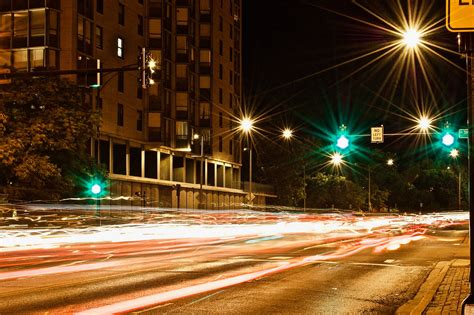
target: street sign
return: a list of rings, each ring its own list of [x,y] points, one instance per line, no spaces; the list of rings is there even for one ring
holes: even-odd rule
[[[446,26],[449,31],[454,32],[474,32],[474,2],[471,0],[446,0]]]
[[[458,138],[461,139],[468,139],[469,135],[468,129],[459,129],[458,132]]]
[[[383,143],[384,141],[384,130],[383,126],[379,126],[381,127],[372,127],[371,130],[371,143]]]

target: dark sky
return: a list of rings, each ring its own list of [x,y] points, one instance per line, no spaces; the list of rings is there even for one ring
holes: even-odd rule
[[[409,10],[415,18],[436,26],[433,32],[424,39],[453,52],[430,46],[434,51],[461,67],[457,68],[432,53],[423,53],[427,70],[424,74],[418,62],[416,66],[416,75],[404,68],[397,78],[393,73],[397,59],[401,56],[400,52],[382,58],[380,52],[353,62],[347,62],[389,44],[397,38],[376,26],[393,29],[350,0],[243,0],[244,18],[244,80],[247,103],[259,108],[260,113],[270,109],[277,112],[282,112],[283,120],[293,122],[317,134],[319,129],[336,128],[337,124],[352,124],[351,128],[360,133],[368,133],[371,126],[383,124],[389,131],[397,131],[412,123],[403,118],[405,112],[416,113],[417,109],[431,109],[433,115],[441,113],[452,123],[465,124],[465,74],[462,70],[464,62],[457,53],[456,34],[450,33],[444,27],[445,1],[387,0],[357,0],[360,5],[390,22],[399,23],[397,2],[406,15]],[[309,75],[308,79],[300,79]]]

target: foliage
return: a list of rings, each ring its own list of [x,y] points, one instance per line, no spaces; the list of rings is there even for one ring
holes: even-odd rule
[[[98,115],[92,111],[91,106],[84,102],[85,96],[84,90],[66,80],[43,78],[33,78],[24,80],[14,80],[10,86],[2,91],[3,96],[0,100],[0,186],[29,188],[39,190],[57,190],[59,194],[68,194],[72,193],[77,182],[74,178],[95,171],[95,166],[86,153],[87,144],[94,135],[98,121]],[[27,199],[29,196],[20,196]]]
[[[360,209],[363,205],[366,196],[361,188],[353,182],[342,176],[336,175],[330,175],[323,173],[318,173],[309,180],[307,191],[308,195],[308,202],[307,200],[308,207],[315,208],[325,208]]]
[[[256,180],[271,185],[275,188],[275,193],[278,197],[277,203],[281,205],[292,206],[302,206],[305,195],[305,175],[307,166],[311,158],[308,154],[310,148],[317,145],[310,140],[305,143],[295,140],[290,142],[279,143],[268,141],[262,141],[256,146],[258,155],[257,163],[259,167],[256,176]]]

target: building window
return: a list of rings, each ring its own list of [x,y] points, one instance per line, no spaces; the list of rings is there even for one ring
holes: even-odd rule
[[[143,5],[144,1],[143,3],[143,0],[138,0],[138,3]]]
[[[219,40],[219,55],[222,56],[223,54],[223,44],[222,40]]]
[[[219,16],[219,31],[222,32],[223,30],[223,20],[222,16]]]
[[[137,110],[137,126],[136,124],[137,131],[142,131],[143,129],[143,111],[139,110]]]
[[[222,128],[223,128],[223,113],[221,112],[219,112],[219,127]]]
[[[188,136],[188,124],[187,122],[177,121],[176,124],[176,133],[177,139],[182,140],[187,140]]]
[[[139,35],[143,36],[144,32],[144,20],[143,16],[139,15],[138,16],[138,35]]]
[[[229,0],[229,11],[230,15],[233,15],[233,0]]]
[[[96,11],[101,14],[103,14],[103,0],[96,0]]]
[[[233,52],[232,47],[229,47],[229,59],[232,63],[233,61]]]
[[[219,79],[221,79],[222,81],[223,77],[223,66],[221,63],[219,66]]]
[[[117,43],[117,56],[120,58],[124,58],[124,42],[123,38],[119,37],[118,36]]]
[[[123,104],[118,104],[117,109],[117,125],[119,126],[123,126],[124,124],[124,108]]]
[[[125,23],[125,6],[121,3],[119,3],[118,21],[118,22],[120,25],[124,25]]]
[[[124,72],[120,71],[118,73],[118,91],[123,93],[124,91]]]
[[[222,152],[223,150],[223,141],[222,136],[219,136],[219,152]]]
[[[200,103],[200,111],[199,113],[200,119],[206,120],[210,118],[210,104],[208,103]]]
[[[229,107],[232,108],[233,106],[233,97],[232,93],[229,93]]]
[[[229,72],[229,80],[231,86],[233,83],[233,72],[231,69]]]
[[[92,54],[92,44],[93,32],[94,30],[90,21],[84,18],[79,16],[78,19],[77,30],[78,36],[77,40],[78,40],[77,46],[78,44],[78,50],[82,52],[86,53],[90,55]]]
[[[230,39],[233,39],[233,24],[230,23],[229,26],[229,35]]]
[[[100,26],[96,26],[96,48],[101,49],[103,49],[103,28]]]
[[[233,153],[233,141],[231,140],[229,140],[229,154],[232,155]]]
[[[141,83],[139,82],[137,82],[137,97],[138,99],[142,99],[143,97],[143,88]]]
[[[223,102],[223,91],[220,87],[219,89],[219,103],[222,104]]]

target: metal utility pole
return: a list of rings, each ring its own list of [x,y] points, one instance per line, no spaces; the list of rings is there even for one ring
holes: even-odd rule
[[[250,155],[249,160],[249,203],[250,207],[253,203],[252,192],[252,145],[250,140],[249,142],[249,151]]]
[[[473,294],[474,274],[474,268],[473,264],[474,250],[473,234],[474,230],[474,213],[473,209],[474,201],[473,183],[471,182],[474,177],[474,158],[473,154],[474,140],[474,133],[471,125],[474,121],[474,110],[472,100],[472,33],[466,33],[462,36],[464,39],[463,51],[466,61],[466,73],[467,95],[467,105],[468,117],[467,124],[469,132],[468,143],[468,184],[469,218],[469,232],[470,266],[470,292],[468,297],[463,302],[463,314],[470,314],[474,312],[474,298]]]
[[[368,208],[369,212],[372,212],[371,195],[371,168],[369,164],[368,169]]]

